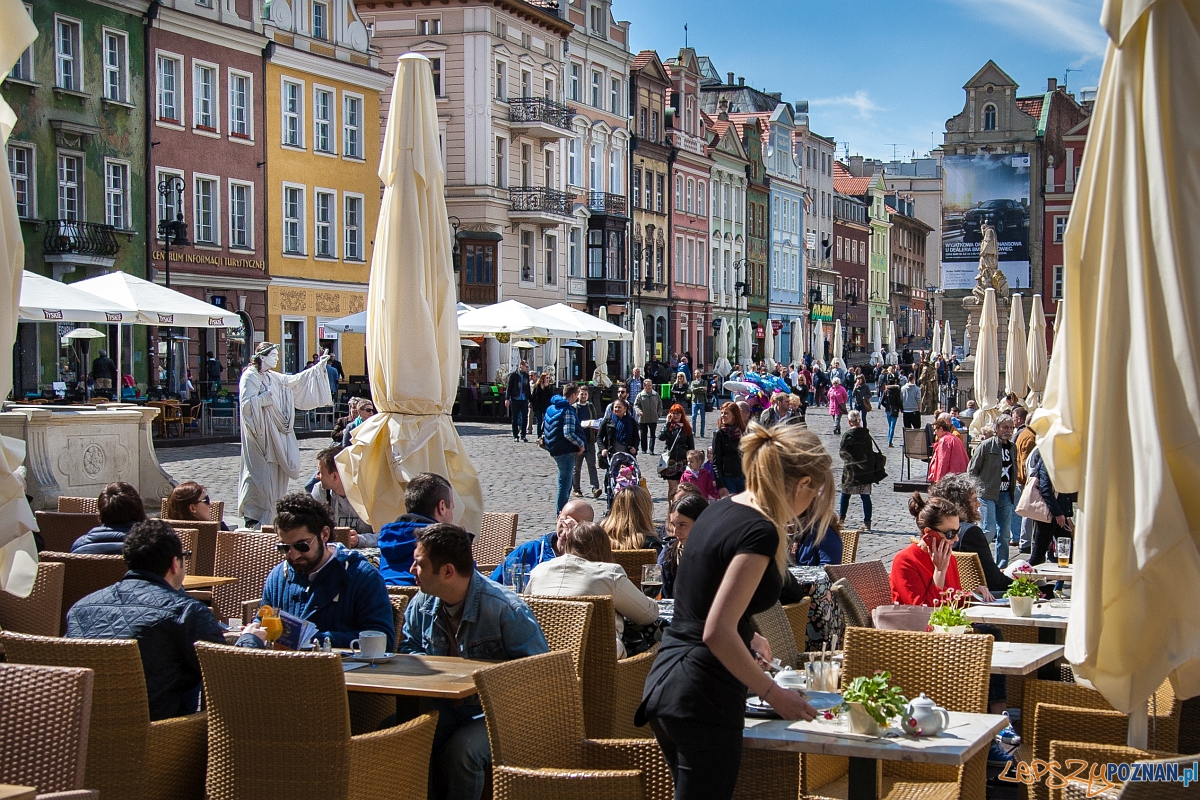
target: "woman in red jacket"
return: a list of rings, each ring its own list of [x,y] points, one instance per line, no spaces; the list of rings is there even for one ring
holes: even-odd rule
[[[928,480],[931,485],[946,476],[966,472],[969,464],[969,458],[962,440],[955,434],[953,424],[949,418],[943,417],[937,420],[933,426],[936,439],[928,469]]]
[[[953,556],[953,544],[959,535],[959,519],[957,509],[950,501],[940,498],[925,499],[915,491],[909,504],[909,510],[917,520],[920,537],[895,556],[890,576],[893,603],[905,605],[935,605],[946,590],[962,591],[956,561]]]

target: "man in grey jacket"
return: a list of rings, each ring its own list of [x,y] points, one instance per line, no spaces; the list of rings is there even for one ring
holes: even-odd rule
[[[1011,535],[1011,522],[1016,500],[1016,451],[1012,439],[1014,424],[1012,417],[1004,414],[995,423],[996,435],[980,444],[976,449],[968,467],[968,473],[979,479],[982,488],[979,495],[983,513],[983,529],[989,540],[995,542],[997,565],[1003,568],[1008,564]]]
[[[902,377],[901,394],[904,429],[917,429],[921,427],[920,402],[920,387],[916,382]]]
[[[640,428],[642,451],[653,454],[656,440],[658,421],[662,414],[662,403],[653,383],[648,379],[643,382],[641,391],[634,401]]]

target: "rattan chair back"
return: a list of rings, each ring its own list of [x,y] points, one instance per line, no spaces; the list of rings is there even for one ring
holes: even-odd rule
[[[75,513],[98,514],[98,497],[70,497],[60,496],[57,501],[57,511],[64,513]]]
[[[803,654],[807,647],[809,614],[811,606],[811,597],[805,597],[800,602],[781,606],[787,617],[798,651]]]
[[[582,678],[582,667],[585,656],[588,630],[594,608],[591,603],[538,597],[529,597],[525,600],[535,617],[546,639],[551,652],[565,651],[570,653],[577,676]]]
[[[780,603],[776,602],[771,608],[752,616],[753,622],[758,631],[769,643],[772,655],[786,666],[796,668],[802,664],[801,652],[797,645],[790,621]]]
[[[188,573],[198,575],[214,575],[216,542],[217,535],[220,531],[220,523],[211,521],[163,519],[178,531],[181,527],[195,529],[197,533],[195,544],[191,549],[193,554],[188,567]]]
[[[63,615],[62,610],[63,586],[66,568],[62,563],[44,562],[39,564],[36,578],[30,596],[21,598],[0,590],[0,630],[44,636],[60,636]]]
[[[986,584],[980,557],[977,553],[971,552],[953,552],[957,565],[961,589],[965,592],[972,592]]]
[[[1120,745],[1065,741],[1056,740],[1050,743],[1050,755],[1061,765],[1066,765],[1068,760],[1082,762],[1088,765],[1079,776],[1084,779],[1091,774],[1102,774],[1107,764],[1130,763],[1170,757],[1176,754],[1138,749]],[[1049,791],[1050,800],[1061,800],[1065,795],[1065,791],[1056,786]],[[1153,797],[1174,797],[1168,792],[1162,791],[1168,789],[1169,784],[1163,783],[1157,787],[1160,792]],[[1074,768],[1068,768],[1063,772],[1074,772]],[[1092,769],[1100,769],[1100,773],[1093,773]],[[1194,797],[1195,790],[1191,790]]]
[[[912,698],[923,692],[947,710],[974,713],[986,713],[992,646],[992,637],[968,634],[952,635],[921,632],[851,628],[846,630],[842,680],[845,687],[853,677],[873,675],[877,670],[886,670],[892,674],[891,684],[901,686],[906,696]]]
[[[398,585],[388,585],[387,588],[389,595],[402,595],[406,596],[411,600],[420,591],[418,586]]]
[[[62,512],[36,511],[35,515],[44,549],[56,552],[70,552],[75,541],[93,528],[101,525],[99,516],[94,512]]]
[[[401,594],[389,594],[389,599],[392,607],[394,627],[396,634],[398,643],[403,635],[403,630],[406,610],[412,596]]]
[[[219,525],[223,519],[224,501],[213,501],[210,506],[210,510],[209,521],[215,522]],[[160,508],[160,517],[165,519],[168,512],[168,498],[162,498]]]
[[[850,564],[855,562],[860,538],[862,531],[857,529],[843,529],[840,534],[842,539],[842,549],[841,564]]]
[[[612,550],[612,560],[623,568],[629,580],[639,586],[642,578],[642,566],[656,563],[658,552],[652,549],[639,549],[635,550]]]
[[[214,587],[213,598],[213,610],[219,620],[242,616],[241,603],[246,600],[261,598],[265,581],[273,568],[284,561],[284,557],[275,550],[276,537],[271,534],[248,532],[221,532],[217,534],[213,575],[224,577],[234,577],[238,579],[236,583]]]
[[[874,622],[869,611],[849,581],[845,578],[840,578],[831,585],[830,591],[842,614],[845,627],[857,627],[874,628]]]
[[[479,534],[472,541],[472,550],[475,560],[479,564],[490,565],[502,563],[508,551],[514,547],[518,523],[518,513],[483,512]]]
[[[120,581],[127,571],[127,566],[122,555],[99,555],[44,551],[38,555],[41,562],[62,562],[65,567],[62,598],[62,632],[66,631],[66,615],[75,603],[87,595]]]
[[[0,762],[0,784],[34,786],[40,794],[74,791],[84,789],[85,769],[94,676],[90,669],[0,663],[0,743],[4,743]]]
[[[838,565],[829,564],[824,567],[833,582],[846,577],[869,612],[881,605],[890,605],[892,601],[889,577],[887,568],[882,561],[877,560]]]
[[[588,628],[581,673],[584,723],[588,738],[609,738],[612,734],[613,702],[617,658],[614,608],[611,596],[573,596],[569,597],[549,597],[545,599],[589,602],[593,608]]]

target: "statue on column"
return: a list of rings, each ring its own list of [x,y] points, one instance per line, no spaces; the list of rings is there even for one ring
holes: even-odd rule
[[[289,479],[300,478],[301,470],[298,445],[294,430],[295,411],[331,406],[333,401],[326,366],[330,356],[327,349],[314,365],[296,374],[283,374],[273,371],[279,360],[279,345],[264,341],[255,349],[252,361],[242,373],[239,387],[240,401],[242,460],[238,499],[238,509],[248,527],[256,528],[274,521],[276,502],[287,493]]]
[[[979,304],[982,304],[987,288],[994,288],[998,298],[1007,298],[1011,292],[1005,277],[998,264],[998,244],[994,227],[986,223],[982,223],[982,240],[980,246],[979,266],[976,278],[976,285],[973,290],[973,294]]]

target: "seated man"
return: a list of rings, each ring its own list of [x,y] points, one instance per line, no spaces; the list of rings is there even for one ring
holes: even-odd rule
[[[101,524],[93,528],[74,542],[71,548],[72,553],[104,555],[122,555],[125,538],[132,526],[147,519],[141,497],[133,485],[123,482],[108,484],[97,498],[97,506]]]
[[[349,527],[352,531],[349,538],[351,547],[376,547],[378,537],[369,524],[362,520],[348,500],[334,459],[342,447],[329,447],[317,453],[317,484],[312,487],[311,495],[327,507],[336,527]]]
[[[394,651],[396,636],[391,604],[386,587],[378,571],[357,551],[331,542],[333,523],[327,508],[309,495],[297,491],[282,498],[276,506],[277,549],[286,554],[286,561],[276,566],[266,578],[261,603],[314,623],[318,630],[317,638],[330,637],[333,647],[346,648],[365,629],[386,633],[388,651]],[[245,628],[237,646],[262,647],[265,643],[265,630],[256,622]]]
[[[577,498],[569,500],[557,517],[556,529],[541,538],[528,541],[516,547],[493,572],[490,577],[492,581],[506,585],[512,585],[511,572],[513,567],[518,564],[524,564],[526,573],[531,572],[535,566],[561,555],[557,536],[562,532],[565,520],[571,520],[575,522],[594,522],[594,508],[584,499]]]
[[[139,645],[152,721],[191,714],[197,710],[202,681],[200,666],[193,646],[196,641],[223,643],[222,629],[209,608],[180,591],[185,573],[184,560],[191,553],[185,553],[178,535],[168,524],[159,520],[149,520],[133,525],[123,543],[123,555],[129,570],[120,582],[83,597],[68,611],[66,637],[96,639],[136,639]]]
[[[415,533],[420,529],[436,523],[452,523],[454,508],[453,490],[449,482],[442,476],[430,473],[421,473],[410,481],[405,492],[406,513],[395,522],[384,525],[379,532],[377,544],[380,550],[380,572],[388,585],[416,585],[416,580],[411,570],[417,538]]]
[[[463,528],[450,524],[437,524],[419,529],[412,568],[420,589],[407,607],[399,652],[482,659],[507,660],[549,652],[547,642],[531,610],[518,596],[475,572],[470,536]],[[478,695],[461,701],[433,701],[439,716],[433,744],[431,767],[445,776],[449,800],[479,800],[491,762],[488,737]]]

